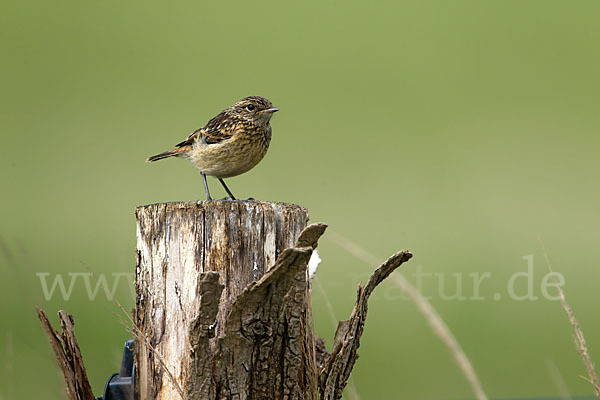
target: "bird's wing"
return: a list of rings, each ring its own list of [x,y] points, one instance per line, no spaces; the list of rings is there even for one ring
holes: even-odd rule
[[[202,128],[197,130],[190,134],[186,140],[177,144],[176,147],[182,147],[192,145],[196,139],[200,139],[203,143],[210,144],[218,143],[233,137],[229,130],[226,115],[221,113],[213,118]]]

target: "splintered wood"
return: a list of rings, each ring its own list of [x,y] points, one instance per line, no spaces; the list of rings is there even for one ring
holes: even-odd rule
[[[139,399],[176,399],[181,397],[178,393],[177,386],[185,389],[192,373],[193,350],[192,343],[201,338],[190,338],[190,331],[209,323],[211,338],[201,352],[218,351],[217,339],[224,336],[227,325],[227,318],[237,298],[248,285],[261,279],[285,249],[293,247],[308,219],[307,210],[294,204],[253,202],[192,202],[157,204],[137,208],[137,241],[136,302],[135,321],[140,333],[147,339],[146,343],[136,342],[137,379]],[[246,390],[243,383],[231,377],[230,399]],[[157,357],[160,357],[177,382],[172,382]],[[247,360],[233,360],[237,368],[243,368]],[[261,330],[256,322],[252,329]],[[212,302],[216,307],[212,308],[205,305]],[[216,277],[210,277],[209,272],[217,273]],[[211,283],[222,285],[221,289]],[[209,314],[211,321],[205,319]]]
[[[136,398],[141,399],[239,400],[286,399],[311,400],[340,398],[355,362],[366,318],[368,298],[377,285],[413,255],[408,252],[398,252],[379,267],[365,286],[359,286],[356,304],[349,320],[340,322],[330,355],[321,339],[314,337],[311,314],[310,287],[307,266],[318,240],[327,227],[324,223],[307,226],[308,212],[300,206],[280,203],[228,202],[172,203],[137,207],[136,329],[143,339],[136,341]]]

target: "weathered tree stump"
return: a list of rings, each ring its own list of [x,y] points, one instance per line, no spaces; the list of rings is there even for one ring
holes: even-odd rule
[[[305,228],[308,218],[306,210],[296,205],[260,202],[216,202],[156,204],[137,208],[137,231],[136,306],[131,330],[135,338],[135,400],[164,399],[216,400],[226,399],[249,400],[270,399],[329,400],[340,399],[358,356],[357,352],[366,320],[368,299],[375,287],[412,256],[411,252],[399,251],[377,268],[365,286],[359,285],[356,303],[349,320],[338,323],[330,354],[325,347],[324,340],[314,338],[311,324],[310,281],[307,266],[319,239],[326,229],[325,224],[313,224]],[[69,400],[93,399],[73,329],[73,319],[63,311],[59,312],[63,337],[50,325],[44,311],[38,310],[39,317],[47,332],[66,380]]]
[[[247,286],[263,277],[284,249],[292,247],[309,219],[306,209],[290,203],[233,202],[171,203],[137,207],[137,255],[136,288],[137,298],[135,315],[136,329],[144,339],[136,342],[137,387],[139,399],[175,399],[180,397],[201,399],[216,398],[263,398],[252,394],[266,383],[269,365],[281,365],[287,360],[272,360],[282,354],[270,354],[270,350],[296,347],[288,343],[264,343],[264,341],[293,340],[304,341],[307,329],[297,333],[299,337],[280,336],[265,324],[272,317],[258,312],[279,312],[280,304],[260,304],[263,299],[247,296],[243,300],[257,304],[246,303],[239,306],[255,307],[253,315],[234,307],[236,300]],[[314,358],[313,349],[299,349],[294,367],[299,368]],[[240,330],[241,339],[226,334],[227,328]],[[215,365],[221,362],[223,377],[213,376]],[[231,340],[242,340],[257,347],[242,349],[242,343],[230,343]],[[306,283],[298,291],[298,300],[303,300],[307,287]],[[305,314],[308,305],[303,304],[296,310]],[[311,250],[301,254],[307,263]],[[302,325],[308,323],[302,316],[298,316]],[[234,329],[227,325],[236,323],[242,325]],[[227,319],[232,309],[236,312]],[[285,377],[282,370],[278,376]]]

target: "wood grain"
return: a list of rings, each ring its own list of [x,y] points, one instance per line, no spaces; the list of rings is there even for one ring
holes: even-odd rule
[[[190,373],[192,346],[190,331],[207,323],[205,316],[217,311],[210,324],[212,331],[203,351],[216,351],[216,338],[224,336],[226,318],[229,314],[235,301],[246,286],[261,279],[284,249],[292,247],[308,221],[308,213],[303,207],[282,203],[226,201],[167,203],[144,206],[136,208],[137,226],[137,253],[135,322],[137,327],[147,340],[136,344],[137,390],[140,399],[180,399],[176,385],[186,389]],[[171,382],[153,353],[158,354],[177,382]],[[207,300],[208,293],[217,307],[208,309],[203,317],[201,313]],[[222,290],[215,287],[217,277]],[[211,278],[208,272],[219,273]],[[154,350],[147,348],[149,344]]]

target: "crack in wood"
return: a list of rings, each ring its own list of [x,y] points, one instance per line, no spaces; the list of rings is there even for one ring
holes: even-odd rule
[[[309,215],[301,206],[279,203],[249,202],[190,202],[157,204],[137,208],[136,295],[135,325],[136,399],[238,400],[259,399],[329,400],[340,399],[358,355],[358,350],[365,323],[369,296],[380,283],[412,256],[407,250],[396,253],[377,268],[365,286],[358,285],[356,302],[349,319],[338,324],[330,355],[322,339],[315,338],[312,325],[310,286],[307,268],[311,256],[327,226],[323,224],[312,224],[305,228]],[[63,311],[59,312],[62,336],[50,325],[44,311],[38,310],[39,317],[48,335],[64,375],[70,399],[87,400],[93,399],[73,329],[73,319]]]

